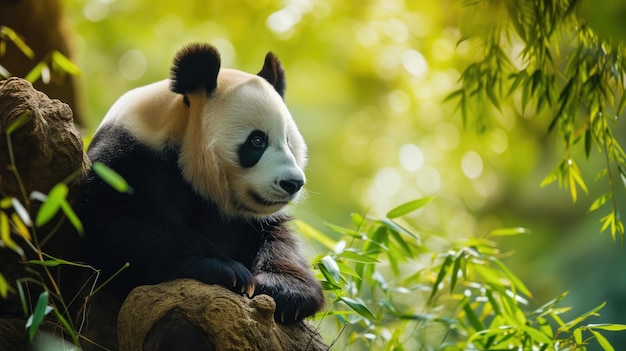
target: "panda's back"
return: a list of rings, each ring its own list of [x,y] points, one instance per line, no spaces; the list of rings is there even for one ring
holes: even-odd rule
[[[171,82],[168,78],[151,84],[133,89],[121,96],[111,107],[103,119],[100,126],[96,132],[96,136],[107,128],[113,126],[120,127],[134,136],[148,146],[155,149],[160,149],[170,143],[180,140],[187,124],[188,110],[183,102],[183,97],[170,91]]]

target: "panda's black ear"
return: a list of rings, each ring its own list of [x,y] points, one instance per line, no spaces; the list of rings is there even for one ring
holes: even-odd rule
[[[285,93],[286,87],[285,73],[283,68],[278,58],[272,52],[268,52],[265,58],[264,64],[262,69],[257,75],[265,79],[274,86],[275,89],[283,98]]]
[[[216,48],[211,45],[202,43],[194,43],[183,47],[175,56],[170,72],[171,84],[170,88],[173,92],[185,95],[204,89],[207,95],[211,94],[215,89],[217,85],[217,77],[220,67],[220,56]]]

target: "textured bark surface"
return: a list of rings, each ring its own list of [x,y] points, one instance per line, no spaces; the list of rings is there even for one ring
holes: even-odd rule
[[[72,111],[68,105],[58,100],[49,98],[43,93],[34,89],[31,83],[23,79],[14,77],[0,82],[0,189],[4,195],[15,197],[22,200],[23,196],[15,174],[10,165],[9,147],[6,132],[18,119],[23,118],[24,124],[11,133],[10,140],[16,167],[25,189],[26,195],[36,190],[45,194],[56,184],[73,175],[75,182],[70,183],[70,188],[85,176],[90,164],[83,150],[82,138],[74,127]]]
[[[142,286],[134,289],[125,301],[119,314],[118,328],[120,351],[141,350],[169,350],[173,344],[179,350],[251,351],[256,350],[288,351],[305,350],[314,351],[329,350],[320,336],[308,322],[304,321],[289,325],[276,324],[273,317],[275,304],[271,297],[264,295],[257,296],[252,299],[234,293],[221,286],[204,284],[193,280],[181,279],[152,286]]]

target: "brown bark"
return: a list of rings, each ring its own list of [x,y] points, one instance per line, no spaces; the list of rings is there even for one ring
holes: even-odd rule
[[[255,351],[259,350],[286,351],[306,350],[311,351],[329,350],[327,346],[310,323],[304,321],[289,325],[283,325],[275,322],[273,317],[275,306],[273,299],[266,295],[259,295],[251,299],[237,294],[217,285],[208,285],[189,279],[182,279],[151,286],[142,286],[133,290],[124,303],[120,312],[118,324],[118,333],[120,344],[120,351],[141,350],[167,350],[172,345],[176,345],[178,350]]]

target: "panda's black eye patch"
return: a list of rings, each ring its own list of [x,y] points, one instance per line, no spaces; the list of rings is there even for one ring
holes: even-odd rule
[[[268,140],[267,135],[263,132],[259,130],[255,130],[249,134],[245,142],[239,146],[238,151],[239,162],[242,167],[248,168],[254,166],[260,159],[264,152],[267,147]]]

